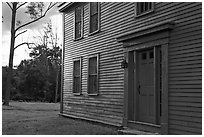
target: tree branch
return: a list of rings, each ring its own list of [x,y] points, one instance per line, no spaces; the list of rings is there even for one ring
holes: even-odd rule
[[[40,17],[27,23],[23,24],[23,25],[18,27],[15,31],[15,32],[21,28],[26,26],[39,20],[44,17],[45,17],[45,16],[49,10],[57,4],[57,3],[52,4],[52,2],[51,2],[48,7],[44,14]]]
[[[24,31],[19,33],[14,37],[16,38],[20,35],[28,31],[26,30]]]
[[[22,6],[26,4],[28,2],[25,2],[23,3],[16,8],[18,9]]]
[[[25,42],[23,43],[22,43],[18,45],[14,48],[14,50],[22,45],[27,45],[28,48],[31,49],[29,46],[29,45],[34,44],[35,46],[35,43],[31,43]]]
[[[9,6],[12,11],[13,9],[9,3],[10,2],[6,2],[8,6]]]

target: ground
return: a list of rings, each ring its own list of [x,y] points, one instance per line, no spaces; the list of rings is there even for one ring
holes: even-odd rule
[[[5,135],[116,135],[117,133],[117,128],[97,123],[90,122],[83,120],[68,118],[63,117],[58,115],[59,113],[59,104],[57,103],[38,103],[14,102],[10,102],[10,106],[2,106],[2,134]]]

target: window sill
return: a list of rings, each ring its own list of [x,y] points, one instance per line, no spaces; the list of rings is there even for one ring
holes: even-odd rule
[[[83,37],[78,38],[72,40],[74,41],[77,41],[83,39]]]
[[[138,17],[144,16],[153,12],[155,11],[153,10],[149,10],[151,11],[148,11],[144,13],[137,15],[136,13],[135,18],[140,18]]]
[[[100,32],[100,29],[97,30],[88,34],[90,36]]]
[[[83,95],[80,93],[73,93],[73,95],[78,96]]]
[[[100,94],[96,93],[88,93],[88,96],[98,96]]]

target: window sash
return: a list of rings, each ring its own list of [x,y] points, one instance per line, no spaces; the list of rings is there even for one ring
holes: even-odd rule
[[[98,3],[96,2],[91,2],[90,5],[90,14],[91,16],[97,14],[98,14]]]
[[[74,60],[73,63],[73,93],[76,93],[81,94],[81,59],[76,59],[78,60]]]
[[[88,72],[87,87],[88,87],[87,90],[88,88],[87,93],[90,95],[98,95],[98,63],[99,55],[94,55],[96,56],[92,56],[88,58]]]
[[[135,15],[137,16],[144,15],[153,11],[154,11],[154,3],[152,2],[137,2],[135,8]]]
[[[75,13],[74,28],[75,26],[74,31],[74,39],[82,38],[83,34],[83,8],[81,5],[80,7],[76,7],[75,9]]]
[[[99,24],[100,13],[99,15],[100,11],[100,6],[98,2],[90,2],[90,4],[89,9],[90,7],[89,13],[90,11],[89,16],[89,33],[93,33],[99,31],[99,26],[100,22]]]

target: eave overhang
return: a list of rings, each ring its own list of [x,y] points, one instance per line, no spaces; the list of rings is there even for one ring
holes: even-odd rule
[[[166,30],[170,30],[174,28],[173,27],[175,23],[172,21],[166,21],[162,22],[151,25],[140,28],[129,32],[118,36],[116,38],[118,42],[124,42],[131,39],[141,37],[145,35],[151,34],[157,32]]]
[[[71,2],[67,3],[64,3],[59,6],[59,12],[64,12],[69,8],[72,6],[74,6],[72,5],[76,2]]]

